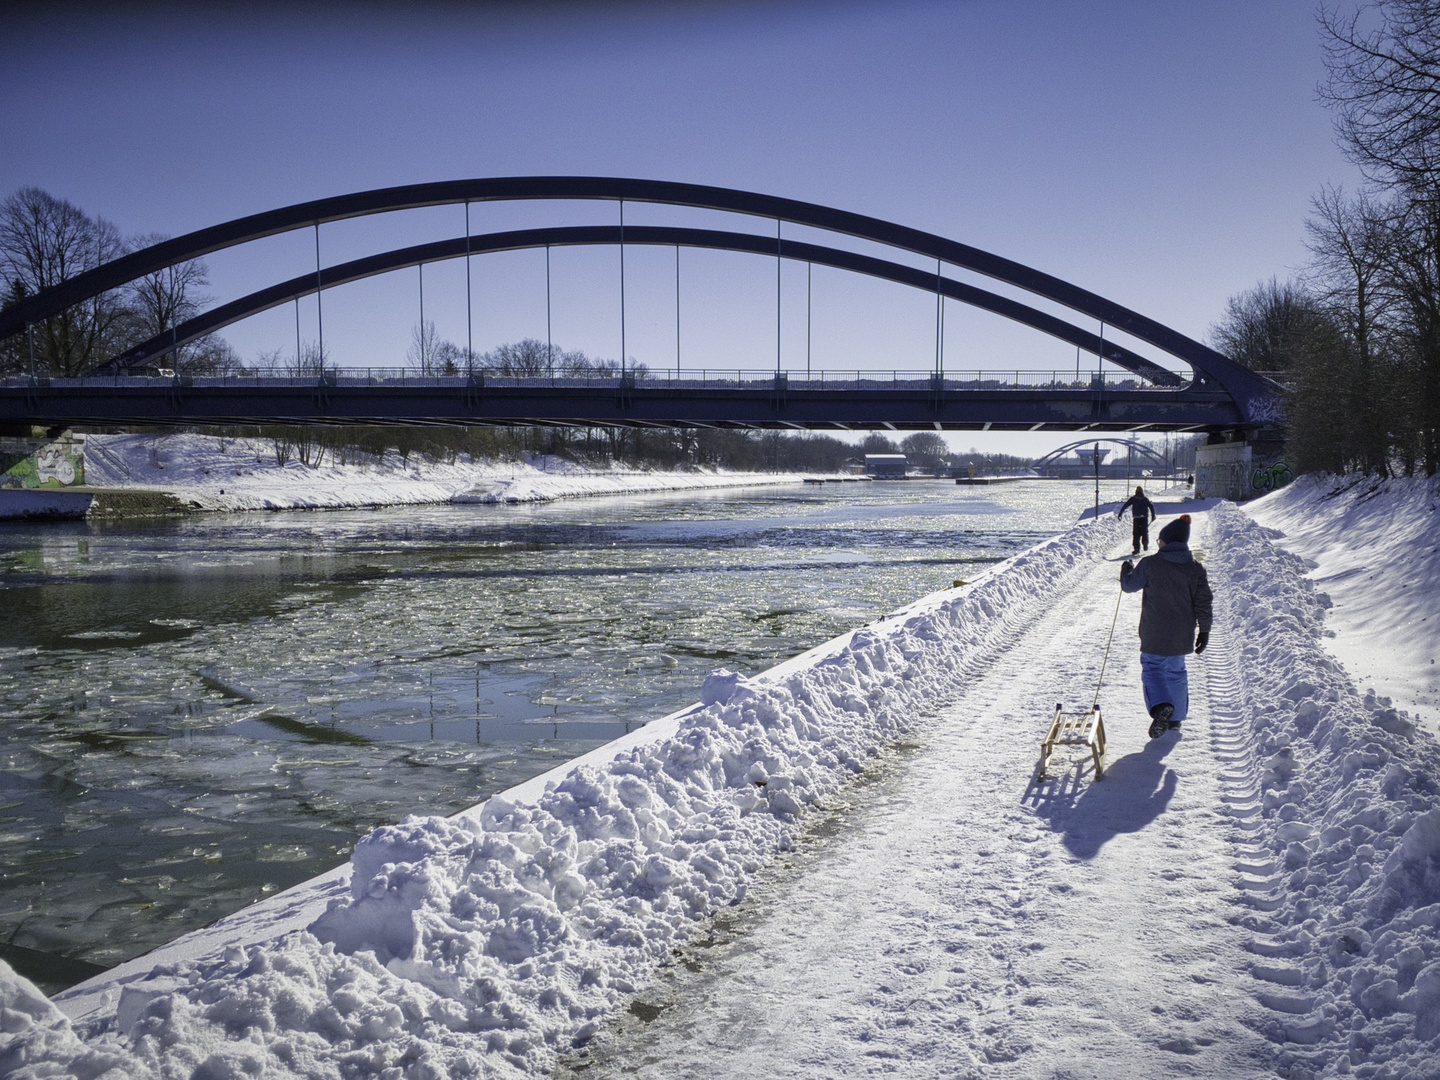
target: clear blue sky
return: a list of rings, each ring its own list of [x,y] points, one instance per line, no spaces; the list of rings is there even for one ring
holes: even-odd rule
[[[1313,6],[1305,0],[1093,1],[955,0],[943,3],[715,3],[230,6],[10,7],[0,21],[0,195],[33,183],[113,221],[127,234],[178,233],[275,206],[371,187],[475,175],[584,174],[650,177],[736,187],[832,205],[939,233],[1049,271],[1202,339],[1231,294],[1302,265],[1308,200],[1326,182],[1355,185],[1314,92],[1323,70]],[[934,298],[816,271],[810,332],[814,366],[925,369],[934,355]],[[688,252],[682,258],[684,364],[762,367],[775,363],[774,262]],[[398,364],[419,310],[414,270],[325,296],[325,346],[342,363]],[[554,340],[597,356],[619,355],[618,290],[614,250],[553,254]],[[545,333],[544,255],[523,252],[474,263],[475,348]],[[946,314],[946,368],[1074,366],[1074,349],[951,305]],[[655,368],[674,363],[674,252],[627,252],[627,351]],[[322,234],[325,262],[464,231],[458,207],[331,227]],[[305,270],[314,238],[297,236],[210,258],[213,295],[221,300]],[[426,272],[426,315],[463,346],[466,333],[463,263]],[[804,369],[806,340],[804,267],[786,266],[782,306],[784,365]],[[264,348],[294,349],[293,308],[243,323],[227,335],[247,358]],[[955,445],[1031,452],[1070,440],[1059,436],[960,436]],[[476,232],[540,220],[514,208],[472,208]],[[614,206],[558,208],[570,220],[613,221]],[[305,336],[314,336],[314,303],[302,308]]]

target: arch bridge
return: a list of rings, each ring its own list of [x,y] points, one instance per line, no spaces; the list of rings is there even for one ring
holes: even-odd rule
[[[1118,446],[1138,457],[1145,463],[1168,474],[1171,469],[1170,462],[1153,448],[1137,440],[1118,438],[1107,438],[1102,437],[1082,440],[1070,443],[1058,448],[1035,460],[1030,467],[1039,473],[1057,466],[1068,454],[1103,443]]]
[[[0,310],[0,339],[23,334],[72,307],[142,277],[211,253],[294,230],[316,229],[327,223],[422,207],[466,205],[493,201],[596,200],[620,204],[617,225],[559,226],[459,236],[326,266],[289,279],[212,308],[110,359],[93,374],[72,380],[14,376],[0,383],[0,425],[331,423],[737,427],[811,429],[1153,431],[1252,429],[1278,420],[1280,387],[1200,343],[1124,306],[1033,268],[953,240],[883,220],[820,205],[726,188],[642,179],[591,177],[508,177],[449,181],[373,190],[311,201],[228,221],[127,254]],[[132,375],[199,338],[267,309],[374,275],[446,260],[525,248],[619,245],[645,245],[722,250],[830,267],[904,285],[1010,319],[1099,357],[1120,370],[1076,379],[1049,373],[956,373],[935,370],[799,379],[778,367],[772,371],[683,372],[662,376],[626,369],[602,371],[577,376],[519,377],[489,372],[470,358],[458,375],[431,376],[325,368],[307,377],[148,378]],[[626,202],[719,211],[774,223],[774,234],[687,227],[624,225]],[[1098,323],[1100,332],[954,277],[954,269],[981,275]],[[1188,380],[1160,362],[1104,337],[1108,327],[1191,369]],[[786,224],[819,233],[824,242],[784,238]],[[858,239],[889,255],[871,255],[834,245]],[[934,260],[935,270],[915,266],[916,259]]]

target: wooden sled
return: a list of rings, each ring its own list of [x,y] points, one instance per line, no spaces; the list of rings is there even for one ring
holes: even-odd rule
[[[1095,768],[1095,780],[1103,779],[1106,744],[1102,714],[1098,706],[1079,712],[1065,713],[1062,704],[1057,703],[1053,720],[1046,737],[1041,746],[1036,775],[1036,782],[1047,780],[1047,769],[1056,746],[1083,746],[1089,749]]]

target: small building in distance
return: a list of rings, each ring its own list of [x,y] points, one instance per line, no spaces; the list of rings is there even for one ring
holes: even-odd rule
[[[908,464],[908,458],[903,454],[866,454],[865,459],[865,474],[875,479],[903,479],[907,476]]]

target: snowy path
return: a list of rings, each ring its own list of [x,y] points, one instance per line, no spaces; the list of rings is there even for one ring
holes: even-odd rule
[[[1243,871],[1269,868],[1244,842],[1246,791],[1224,786],[1240,742],[1227,731],[1239,711],[1226,701],[1230,658],[1221,650],[1192,665],[1192,714],[1184,739],[1145,737],[1134,630],[1139,598],[1124,599],[1102,700],[1110,734],[1109,773],[1101,784],[1071,770],[1037,788],[1030,780],[1051,704],[1089,704],[1116,595],[1116,562],[1096,562],[1066,599],[977,661],[963,692],[868,784],[856,809],[841,808],[801,845],[792,867],[752,892],[735,923],[720,926],[708,947],[691,947],[606,1041],[584,1076],[723,1076],[1250,1077],[1265,1071],[1271,1047],[1240,1021],[1258,1011],[1246,933],[1236,923]]]

